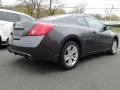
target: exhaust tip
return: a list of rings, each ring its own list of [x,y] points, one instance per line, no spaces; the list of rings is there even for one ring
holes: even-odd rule
[[[8,50],[11,54],[13,52],[9,50]]]
[[[31,61],[35,60],[34,59],[32,56],[28,56],[28,60]]]

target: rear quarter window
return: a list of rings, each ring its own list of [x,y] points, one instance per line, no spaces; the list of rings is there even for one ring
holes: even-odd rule
[[[77,26],[77,24],[73,16],[71,15],[58,15],[54,16],[51,16],[39,19],[37,21],[45,22],[49,22],[63,24],[76,24]]]
[[[21,21],[32,21],[34,20],[30,17],[23,15],[19,15]]]
[[[77,23],[81,26],[88,26],[84,18],[85,17],[78,17],[77,19]]]

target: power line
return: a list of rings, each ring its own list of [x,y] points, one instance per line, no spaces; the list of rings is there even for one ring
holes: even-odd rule
[[[110,8],[84,8],[87,9],[112,9]],[[63,8],[78,8],[76,7],[68,7],[64,6]],[[113,8],[111,8],[116,10],[117,9],[119,10],[120,8]]]

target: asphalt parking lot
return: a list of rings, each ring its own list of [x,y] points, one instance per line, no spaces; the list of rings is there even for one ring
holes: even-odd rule
[[[81,59],[81,60],[78,64],[78,65],[75,69],[68,71],[63,71],[58,68],[57,65],[48,62],[46,63],[40,62],[26,61],[25,58],[19,56],[15,56],[15,55],[9,53],[5,47],[2,47],[0,50],[0,90],[120,90],[120,51],[115,55],[113,56],[105,54],[107,53],[96,54],[98,55],[89,56],[85,58]]]

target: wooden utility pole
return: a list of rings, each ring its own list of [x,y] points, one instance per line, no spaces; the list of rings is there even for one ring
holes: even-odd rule
[[[2,1],[0,0],[0,8],[3,8]]]
[[[54,0],[50,0],[50,8],[49,6],[50,14],[49,12],[50,16],[52,12],[52,1]]]

